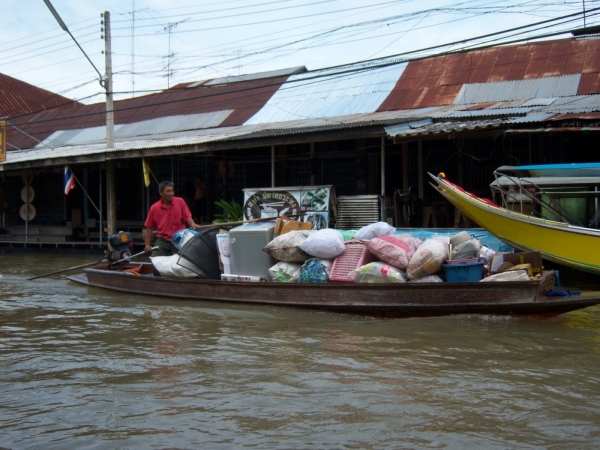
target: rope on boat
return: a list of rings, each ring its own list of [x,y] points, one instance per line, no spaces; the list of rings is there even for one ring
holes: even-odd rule
[[[470,235],[472,238],[479,239],[483,238],[488,236],[488,234],[479,234],[471,233]]]
[[[558,290],[552,289],[545,295],[550,296],[563,296],[580,295],[582,291],[569,291],[571,290],[564,291],[561,284],[560,279],[559,273],[555,270],[553,270],[554,276],[555,274],[555,279],[559,289]]]

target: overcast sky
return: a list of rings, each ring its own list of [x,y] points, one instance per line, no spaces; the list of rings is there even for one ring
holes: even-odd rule
[[[504,0],[428,0],[161,0],[50,0],[61,18],[102,75],[105,71],[101,25],[101,13],[109,10],[111,18],[114,83],[115,98],[129,97],[167,88],[179,83],[300,66],[311,70],[423,49],[580,12],[586,7],[586,26],[599,25],[600,0]],[[99,75],[68,34],[62,30],[42,0],[3,0],[3,25],[0,29],[0,38],[3,47],[0,57],[0,72],[68,97],[88,103],[103,102],[103,91],[98,81]],[[584,23],[582,16],[552,27],[527,31],[518,38],[581,27]],[[458,44],[446,49],[457,49]]]

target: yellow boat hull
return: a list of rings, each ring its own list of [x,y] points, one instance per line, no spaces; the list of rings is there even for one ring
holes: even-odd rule
[[[545,259],[578,269],[594,273],[600,274],[600,230],[574,226],[564,223],[529,216],[497,206],[491,205],[459,189],[443,178],[429,174],[437,184],[436,190],[471,219],[505,243],[515,248],[525,251],[539,251]]]

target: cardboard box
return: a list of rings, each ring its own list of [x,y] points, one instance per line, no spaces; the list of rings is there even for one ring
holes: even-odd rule
[[[518,253],[496,253],[492,258],[490,262],[490,274],[500,273],[511,267],[524,264],[530,264],[532,274],[535,275],[540,274],[543,268],[541,254],[538,252],[520,252]]]
[[[291,219],[286,216],[278,217],[275,224],[274,232],[274,236],[278,236],[286,233],[290,231],[299,230],[311,230],[313,225],[309,222],[302,222]]]

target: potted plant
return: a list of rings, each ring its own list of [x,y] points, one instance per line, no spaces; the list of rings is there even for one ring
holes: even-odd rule
[[[215,214],[215,219],[212,223],[218,224],[222,223],[237,222],[244,220],[243,213],[243,206],[234,200],[229,202],[223,199],[215,202],[216,205],[221,207],[225,212],[224,214]]]

